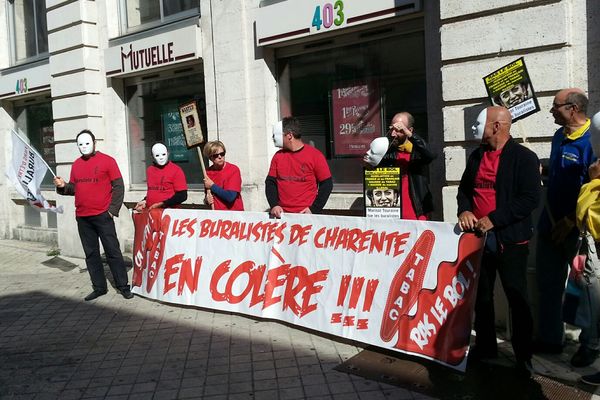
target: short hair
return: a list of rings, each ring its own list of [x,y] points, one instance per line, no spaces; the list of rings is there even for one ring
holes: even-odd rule
[[[84,129],[78,133],[76,137],[76,141],[77,141],[79,137],[83,134],[89,134],[92,138],[93,141],[96,141],[96,139],[93,133],[88,129]]]
[[[222,148],[225,153],[226,151],[225,145],[221,141],[217,140],[215,141],[210,141],[205,144],[203,151],[204,156],[208,158],[212,155],[214,150],[218,148]]]
[[[581,113],[587,114],[587,110],[589,101],[587,97],[585,94],[578,92],[570,92],[566,97],[566,103],[569,103],[576,106]]]
[[[288,133],[292,133],[293,137],[297,139],[301,138],[302,132],[301,134],[301,130],[300,121],[295,117],[286,117],[282,119],[282,128],[283,134]]]

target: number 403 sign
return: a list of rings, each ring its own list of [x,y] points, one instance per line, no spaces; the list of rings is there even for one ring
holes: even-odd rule
[[[318,32],[321,28],[322,25],[324,29],[328,29],[334,25],[336,26],[340,26],[344,23],[345,19],[344,10],[344,3],[342,0],[338,0],[333,3],[325,3],[323,6],[317,5],[315,9],[312,22],[312,26],[316,28]]]

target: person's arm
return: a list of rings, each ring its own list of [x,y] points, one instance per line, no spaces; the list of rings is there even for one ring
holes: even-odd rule
[[[174,193],[174,195],[168,199],[162,201],[163,205],[164,208],[173,207],[182,203],[186,201],[187,199],[187,190],[182,190]]]
[[[265,194],[270,207],[271,209],[279,204],[279,198],[276,178],[272,176],[267,176],[265,183]]]
[[[64,183],[66,184],[62,187],[56,187],[56,192],[61,195],[66,195],[73,196],[75,193],[75,185],[71,183]]]
[[[118,178],[111,181],[112,190],[111,195],[111,200],[108,211],[113,217],[118,217],[119,211],[123,203],[124,195],[124,183],[122,178]]]
[[[412,163],[417,163],[421,165],[426,165],[432,162],[436,157],[437,159],[437,154],[433,153],[430,149],[427,143],[420,137],[416,135],[411,135],[408,139],[413,145],[413,151],[414,151],[420,154],[420,159],[413,160]]]
[[[328,200],[333,188],[333,182],[331,177],[318,183],[318,190],[317,195],[313,203],[309,208],[313,214],[321,212]]]
[[[216,184],[212,184],[211,188],[210,189],[211,192],[222,200],[229,205],[230,205],[234,202],[237,197],[239,193],[239,192],[232,190],[227,190],[223,188],[222,188]]]

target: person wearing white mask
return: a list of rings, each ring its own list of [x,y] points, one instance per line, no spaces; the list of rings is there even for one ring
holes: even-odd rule
[[[475,137],[480,138],[481,144],[469,157],[458,190],[458,222],[461,230],[475,232],[480,235],[487,234],[481,265],[475,308],[474,328],[476,332],[475,346],[469,352],[469,358],[474,361],[497,357],[497,346],[494,311],[494,285],[497,272],[500,277],[511,311],[512,343],[517,363],[517,371],[525,377],[530,377],[533,370],[531,362],[532,348],[533,321],[527,289],[527,261],[529,250],[529,242],[533,235],[533,223],[532,214],[537,207],[541,196],[541,183],[539,161],[535,153],[514,141],[510,133],[512,118],[510,112],[505,107],[495,106],[482,110],[472,128]]]
[[[60,195],[75,195],[76,217],[79,235],[86,258],[86,265],[91,279],[93,290],[89,295],[85,297],[85,301],[90,301],[107,293],[107,281],[105,275],[100,253],[99,240],[101,241],[105,252],[107,261],[114,279],[116,287],[124,298],[131,299],[133,295],[130,290],[127,273],[120,247],[113,218],[118,216],[124,195],[124,185],[122,176],[115,160],[111,157],[95,149],[96,143],[93,133],[87,129],[81,131],[76,138],[77,146],[81,155],[72,165],[69,182],[65,182],[61,176],[54,177],[54,183]]]
[[[178,206],[182,203],[187,200],[187,184],[184,172],[179,166],[169,160],[169,155],[167,147],[163,143],[157,142],[152,146],[151,151],[153,160],[153,164],[147,168],[147,190],[146,197],[135,205],[135,210],[139,212],[145,209],[150,210],[156,208],[173,208]]]
[[[265,192],[270,208],[270,215],[279,219],[284,212],[299,213],[317,213],[321,212],[328,199],[333,187],[333,183],[330,170],[324,155],[316,148],[303,142],[299,119],[292,117],[287,117],[275,124],[273,131],[273,139],[275,146],[282,148],[273,156],[265,183]]]

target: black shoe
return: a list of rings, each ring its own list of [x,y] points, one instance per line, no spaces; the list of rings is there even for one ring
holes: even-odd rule
[[[591,365],[598,357],[600,352],[597,350],[591,349],[585,346],[581,345],[571,359],[571,365],[575,367],[585,367]]]
[[[130,299],[134,297],[133,293],[129,290],[131,289],[122,289],[124,290],[120,290],[121,295],[126,299]]]
[[[534,354],[561,354],[563,351],[563,345],[561,344],[548,343],[537,341],[535,341],[532,346],[532,350]]]
[[[468,359],[476,361],[483,361],[497,358],[498,354],[497,349],[489,349],[483,348],[479,346],[472,346],[469,351],[468,355]]]
[[[527,379],[531,378],[535,371],[532,365],[532,364],[531,360],[524,361],[522,360],[518,360],[516,366],[516,371],[518,376]]]
[[[86,301],[90,301],[95,299],[106,294],[108,292],[106,291],[101,291],[95,290],[92,292],[83,299]]]
[[[581,381],[582,382],[589,385],[598,386],[600,385],[600,372],[595,374],[582,376],[580,379]]]

